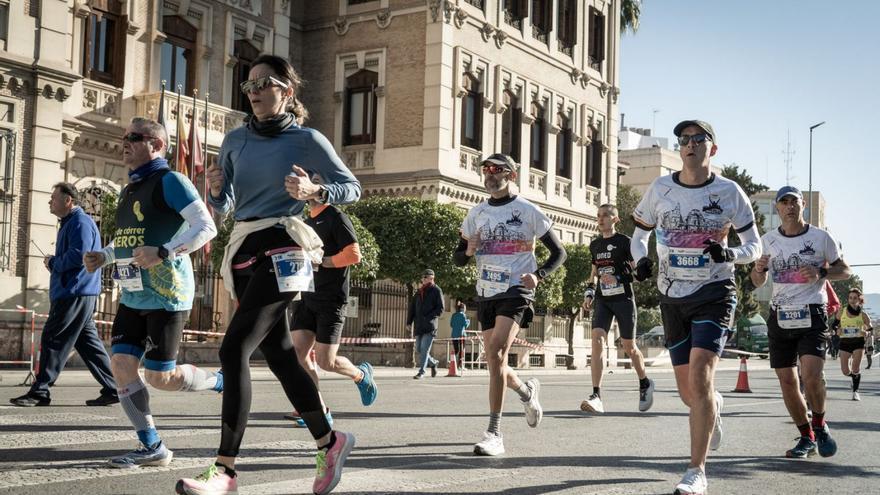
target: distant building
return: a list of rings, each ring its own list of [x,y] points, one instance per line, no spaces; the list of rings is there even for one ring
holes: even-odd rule
[[[750,199],[757,204],[759,213],[764,214],[764,222],[762,226],[765,232],[777,228],[781,225],[781,219],[777,213],[775,205],[775,201],[777,190],[770,190],[755,194]],[[804,219],[809,218],[810,206],[813,206],[813,217],[810,223],[823,229],[827,228],[825,221],[825,214],[826,202],[820,191],[806,192],[808,191],[802,191],[808,204],[804,211]]]

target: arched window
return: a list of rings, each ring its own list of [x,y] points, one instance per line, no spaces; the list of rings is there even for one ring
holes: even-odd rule
[[[530,164],[531,168],[543,171],[546,171],[546,137],[545,114],[544,109],[540,104],[533,102],[531,106],[531,115],[534,121],[531,125],[530,135]]]
[[[376,107],[377,101],[376,88],[378,84],[378,73],[367,69],[362,69],[346,78],[346,92],[344,114],[344,145],[351,145],[372,144],[376,142]]]
[[[522,121],[522,113],[518,97],[512,92],[506,89],[503,96],[506,109],[502,116],[502,126],[501,151],[506,154],[512,157],[515,161],[519,162],[520,156]]]
[[[260,53],[258,49],[247,40],[240,39],[235,41],[234,46],[234,57],[238,60],[233,70],[233,87],[232,108],[247,113],[252,113],[252,108],[249,100],[246,95],[241,92],[240,87],[241,83],[247,80],[254,60],[258,57]]]
[[[599,129],[591,126],[590,131],[592,139],[590,145],[586,148],[587,162],[587,184],[596,188],[601,188],[602,172],[603,143],[601,139],[601,133]]]
[[[556,147],[556,175],[571,179],[572,143],[572,132],[570,120],[565,114],[560,113],[558,116],[559,127],[562,128],[557,136]]]
[[[190,95],[195,83],[196,45],[197,29],[178,16],[164,16],[163,21],[163,32],[167,36],[162,46],[161,59],[161,79],[167,82],[167,89],[175,91],[180,84],[183,94]]]
[[[461,124],[461,144],[476,150],[481,149],[482,126],[482,109],[483,97],[479,81],[473,74],[467,73],[463,77],[463,86],[466,92],[462,99]]]

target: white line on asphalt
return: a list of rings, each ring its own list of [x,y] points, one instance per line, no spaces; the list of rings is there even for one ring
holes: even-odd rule
[[[119,429],[110,431],[76,430],[19,433],[0,435],[0,450],[62,446],[130,441],[134,443],[137,438],[131,428],[119,425]],[[159,432],[163,438],[185,437],[208,434],[219,434],[220,430],[214,425],[209,427],[163,430],[160,425]]]
[[[772,404],[784,402],[781,398],[776,400],[765,400],[753,402],[739,403],[725,403],[725,409],[735,407],[741,407],[757,405]]]
[[[93,459],[24,463],[4,463],[0,483],[0,489],[14,487],[43,485],[53,483],[99,479],[147,473],[166,472],[184,469],[194,470],[186,476],[197,476],[199,470],[209,466],[215,459],[213,449],[200,449],[197,453],[202,455],[195,457],[176,457],[168,467],[153,467],[137,469],[119,469],[107,467],[107,459]],[[260,444],[248,447],[242,457],[237,458],[237,464],[268,463],[291,461],[291,452],[281,456],[271,456],[261,457],[258,451],[263,450],[269,452],[305,450],[314,451],[315,447],[313,442],[297,441],[286,441]]]
[[[32,413],[28,414],[0,415],[0,425],[24,425],[57,424],[67,422],[85,422],[102,424],[109,420],[113,420],[117,419],[116,417],[90,414],[70,413],[49,413],[37,414]]]

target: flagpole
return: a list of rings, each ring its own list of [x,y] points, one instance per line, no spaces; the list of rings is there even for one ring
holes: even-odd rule
[[[177,131],[183,127],[180,121],[183,117],[183,110],[181,104],[181,93],[183,90],[182,84],[177,84],[177,116],[178,122],[176,127]],[[183,149],[184,143],[181,142],[181,137],[180,133],[176,131],[177,137],[176,135],[177,146],[175,154],[175,168],[179,173],[180,169],[180,150]]]
[[[197,101],[198,89],[194,89],[192,98],[193,120],[192,131],[197,133],[198,129],[197,112]],[[190,138],[189,154],[190,160],[194,160],[195,154],[195,137]],[[196,183],[196,178],[195,163],[193,163],[189,171],[191,178],[192,183]]]
[[[158,123],[162,126],[165,131],[165,136],[166,140],[165,147],[166,150],[164,158],[168,159],[168,153],[170,149],[170,140],[168,135],[167,126],[165,125],[164,110],[164,94],[166,90],[167,81],[165,79],[161,79],[161,85],[159,105],[156,118]]]

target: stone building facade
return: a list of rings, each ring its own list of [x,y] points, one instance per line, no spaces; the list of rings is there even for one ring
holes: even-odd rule
[[[544,207],[564,242],[588,242],[596,233],[597,205],[615,198],[618,179],[617,151],[619,20],[619,0],[0,0],[0,308],[26,307],[44,312],[48,307],[48,275],[42,265],[43,252],[53,252],[57,223],[47,206],[53,183],[67,180],[85,192],[84,208],[100,220],[100,197],[120,190],[128,178],[122,162],[120,136],[132,116],[158,117],[162,82],[167,84],[162,111],[174,146],[178,117],[188,129],[194,116],[210,162],[216,155],[225,133],[242,123],[248,104],[237,89],[257,55],[268,52],[289,58],[307,82],[301,97],[311,113],[309,125],[324,133],[363,183],[365,195],[410,195],[468,207],[485,198],[479,168],[481,158],[502,150],[522,163],[517,183],[522,194]]]

